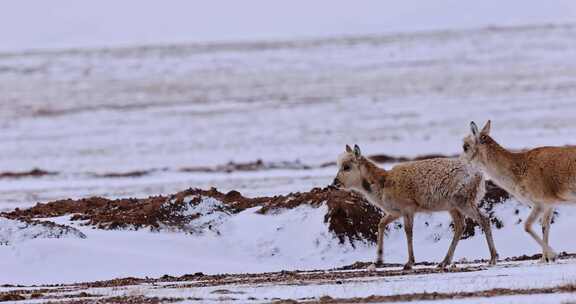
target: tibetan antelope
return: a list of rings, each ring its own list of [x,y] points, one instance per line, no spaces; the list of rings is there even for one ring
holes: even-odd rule
[[[359,192],[372,204],[382,209],[385,213],[378,226],[377,247],[377,256],[375,264],[371,265],[370,270],[383,262],[383,235],[387,225],[403,216],[404,226],[408,248],[408,261],[405,265],[404,269],[411,269],[415,262],[413,246],[413,224],[415,213],[424,212],[449,211],[454,223],[454,236],[444,260],[438,266],[445,267],[451,263],[454,252],[464,230],[464,220],[466,216],[471,218],[481,225],[485,233],[491,257],[489,264],[494,265],[497,260],[497,252],[494,244],[488,219],[482,215],[477,206],[485,193],[485,187],[483,175],[468,164],[457,159],[440,158],[409,162],[398,164],[390,170],[381,169],[371,161],[361,155],[360,148],[355,144],[353,151],[347,144],[345,152],[338,157],[337,163],[339,170],[333,183],[336,187]]]
[[[495,183],[513,195],[517,200],[532,207],[532,211],[524,223],[524,230],[542,247],[542,262],[550,262],[555,260],[556,254],[549,245],[549,238],[550,226],[555,204],[576,203],[576,147],[542,147],[522,152],[511,152],[499,145],[490,135],[491,122],[489,120],[480,132],[474,121],[470,124],[471,134],[464,139],[463,148],[463,157],[481,170]],[[532,228],[534,222],[542,216],[542,224],[543,238],[539,237]]]

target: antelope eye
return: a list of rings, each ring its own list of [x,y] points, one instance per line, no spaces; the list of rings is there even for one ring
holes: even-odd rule
[[[342,170],[345,171],[349,171],[351,169],[350,165],[346,164],[342,166]]]
[[[481,135],[480,138],[480,143],[484,144],[485,143],[486,143],[488,139],[487,135]]]
[[[469,149],[469,144],[467,143],[466,142],[463,146],[464,153],[465,151],[466,153]]]

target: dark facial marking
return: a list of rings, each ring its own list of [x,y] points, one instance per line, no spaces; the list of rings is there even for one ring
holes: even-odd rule
[[[468,142],[467,144],[466,142],[463,146],[463,150],[464,152],[468,152],[469,146]]]
[[[370,192],[371,192],[371,184],[365,179],[363,179],[362,182],[362,186],[365,191]]]

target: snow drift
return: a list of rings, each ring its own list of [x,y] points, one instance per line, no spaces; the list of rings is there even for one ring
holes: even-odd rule
[[[10,245],[27,240],[41,238],[64,238],[68,237],[75,238],[87,238],[84,234],[78,230],[72,227],[55,223],[48,221],[29,220],[25,219],[20,220],[4,218],[0,217],[0,245]]]

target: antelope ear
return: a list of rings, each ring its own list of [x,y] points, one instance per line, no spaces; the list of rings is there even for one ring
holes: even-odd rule
[[[481,134],[485,135],[489,135],[491,127],[491,120],[488,120],[483,128],[481,132]]]
[[[352,148],[347,144],[345,148],[345,151],[348,153],[352,153]]]
[[[479,137],[479,133],[478,128],[474,121],[471,121],[470,123],[470,127],[472,135],[477,138]]]
[[[361,156],[361,151],[358,145],[354,145],[354,155],[357,159],[358,158]]]

